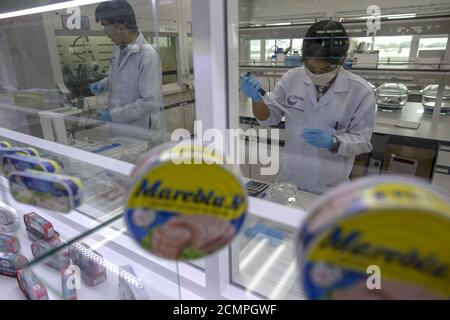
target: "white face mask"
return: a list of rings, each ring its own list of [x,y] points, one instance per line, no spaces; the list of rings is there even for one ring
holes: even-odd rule
[[[339,69],[339,67],[332,71],[327,73],[319,74],[315,74],[310,71],[307,67],[304,67],[305,71],[315,85],[320,86],[326,85],[327,84],[336,76]]]

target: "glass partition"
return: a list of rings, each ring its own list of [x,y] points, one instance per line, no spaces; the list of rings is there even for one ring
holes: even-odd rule
[[[162,276],[161,272],[143,251],[124,232],[113,227],[115,218],[76,238],[63,244],[52,251],[46,251],[39,257],[23,268],[18,278],[19,285],[29,296],[36,295],[41,299],[45,298],[44,288],[49,299],[56,300],[145,300],[180,299],[179,279],[176,272]],[[36,243],[33,248],[38,250]],[[38,285],[41,289],[37,290]]]
[[[170,140],[173,130],[182,129],[186,136],[193,134],[193,125],[195,118],[195,105],[193,80],[192,47],[187,39],[191,35],[190,24],[190,1],[155,2],[138,0],[108,2],[98,0],[79,7],[70,7],[63,3],[41,7],[40,1],[30,1],[27,8],[35,8],[33,15],[22,11],[16,1],[3,1],[1,10],[10,14],[0,16],[0,41],[1,45],[0,84],[0,126],[84,150],[133,163],[150,148]]]
[[[240,114],[229,127],[242,129],[241,148],[246,157],[240,164],[245,178],[266,184],[255,196],[291,206],[306,194],[312,197],[328,192],[339,185],[364,176],[385,173],[412,175],[433,182],[442,144],[450,143],[447,92],[450,84],[448,34],[450,19],[446,17],[436,18],[431,5],[416,13],[411,13],[411,7],[395,8],[388,4],[379,5],[355,4],[351,7],[333,0],[316,3],[296,3],[287,0],[269,3],[262,1],[243,1],[239,9],[239,61],[231,61],[230,65],[238,69],[239,83],[239,96],[230,93],[230,113]],[[334,39],[328,51],[319,49],[326,46],[327,35]],[[341,43],[336,42],[338,38],[346,40]],[[428,27],[432,20],[435,27]],[[357,11],[365,14],[349,14]]]

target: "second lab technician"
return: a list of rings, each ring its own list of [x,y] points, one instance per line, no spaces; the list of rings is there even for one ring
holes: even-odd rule
[[[111,130],[113,135],[129,136],[148,139],[155,144],[162,142],[165,130],[165,121],[162,94],[162,79],[161,64],[159,55],[138,30],[134,10],[126,0],[116,0],[102,3],[96,8],[95,16],[96,21],[100,22],[105,33],[115,45],[113,49],[110,70],[108,77],[96,83],[91,84],[90,89],[93,94],[98,94],[108,89],[108,100],[106,110],[99,112],[98,119],[110,123]]]
[[[370,142],[375,122],[375,99],[373,91],[367,81],[342,68],[349,48],[349,37],[343,25],[338,22],[329,20],[316,22],[308,30],[303,41],[302,50],[304,66],[292,69],[282,76],[272,92],[263,97],[260,92],[261,84],[251,75],[244,77],[241,84],[241,91],[252,100],[253,113],[262,127],[277,125],[285,115],[285,152],[281,170],[287,171],[290,180],[296,184],[299,189],[315,193],[323,193],[340,184],[348,181],[354,162],[355,156],[372,151],[372,147]],[[288,114],[275,104],[277,103],[287,110]]]

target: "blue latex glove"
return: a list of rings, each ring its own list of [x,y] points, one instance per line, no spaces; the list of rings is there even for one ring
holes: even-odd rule
[[[253,102],[258,103],[263,101],[263,98],[259,92],[259,90],[261,86],[258,80],[251,75],[249,75],[242,78],[241,79],[241,85],[240,89],[246,96],[251,98]]]
[[[97,95],[104,91],[105,90],[105,86],[103,82],[100,81],[100,82],[93,83],[89,85],[90,90],[93,95]]]
[[[111,115],[109,110],[104,111],[100,112],[97,115],[97,119],[101,121],[107,122],[111,122],[112,120]]]
[[[318,148],[325,148],[330,149],[333,145],[333,138],[331,134],[326,133],[322,130],[321,129],[309,128],[305,128],[302,134],[301,135],[309,144],[314,146]]]

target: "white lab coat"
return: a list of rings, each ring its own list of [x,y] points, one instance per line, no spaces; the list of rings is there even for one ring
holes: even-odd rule
[[[162,79],[161,64],[159,55],[140,33],[137,39],[122,50],[117,46],[113,47],[109,76],[102,80],[108,93],[107,107],[111,109],[111,117],[113,122],[110,126],[112,136],[129,136],[149,140],[155,144],[162,142],[166,127],[162,93]]]
[[[367,81],[341,68],[334,82],[324,96],[317,102],[315,86],[302,67],[292,69],[284,75],[274,88],[269,97],[265,96],[264,100],[270,109],[270,117],[264,121],[259,121],[261,126],[270,126],[279,124],[281,120],[285,115],[285,152],[281,158],[281,165],[280,180],[288,180],[295,183],[299,189],[316,193],[323,193],[340,184],[348,181],[354,162],[355,156],[372,151],[372,147],[370,142],[375,122],[375,112],[376,108],[374,93]],[[339,151],[335,154],[326,149],[315,147],[307,143],[305,139],[300,136],[304,128],[319,128],[336,136],[340,143]],[[274,99],[289,111],[291,115],[287,114],[270,102],[270,97]]]

